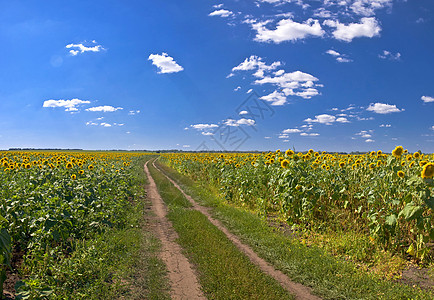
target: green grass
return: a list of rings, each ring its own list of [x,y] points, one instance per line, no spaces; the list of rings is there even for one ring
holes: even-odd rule
[[[188,200],[159,172],[150,165],[149,167],[151,174],[155,181],[162,197],[169,209],[168,217],[180,237],[178,241],[185,251],[187,256],[197,268],[199,275],[199,280],[204,292],[209,299],[293,299],[292,295],[288,294],[275,280],[261,272],[259,268],[252,264],[246,256],[240,252],[232,242],[200,212],[191,209]]]
[[[126,221],[122,227],[107,228],[104,232],[90,239],[75,242],[75,249],[70,255],[66,255],[58,249],[47,249],[42,253],[29,256],[25,263],[23,272],[27,277],[24,283],[20,283],[18,299],[162,299],[170,299],[168,281],[166,277],[167,270],[163,262],[158,256],[161,246],[159,241],[149,229],[151,219],[150,203],[146,200],[144,186],[146,179],[142,166],[148,157],[139,161],[132,171],[136,180],[130,190],[134,196],[130,204],[122,214]]]
[[[213,208],[212,213],[215,218],[220,220],[229,230],[241,238],[244,242],[252,247],[258,255],[265,259],[289,276],[293,280],[312,287],[315,293],[326,299],[434,299],[433,293],[394,282],[381,279],[378,275],[368,273],[358,269],[354,264],[337,258],[329,254],[324,250],[314,246],[307,246],[281,233],[277,232],[262,219],[253,213],[226,204],[220,199],[206,186],[200,185],[187,177],[166,166],[159,164],[160,168],[173,179],[189,194],[197,201],[203,205]]]

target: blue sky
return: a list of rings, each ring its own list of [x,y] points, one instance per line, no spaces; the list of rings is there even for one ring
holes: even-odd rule
[[[430,0],[300,0],[214,1],[210,0],[184,1],[0,1],[0,150],[15,147],[102,149],[263,150],[280,149],[342,151],[392,150],[396,145],[402,145],[412,151],[434,152],[434,2]]]

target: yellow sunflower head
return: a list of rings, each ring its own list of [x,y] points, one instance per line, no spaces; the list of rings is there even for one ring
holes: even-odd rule
[[[392,154],[393,156],[398,158],[401,157],[402,153],[403,155],[404,150],[402,146],[397,146],[392,152]]]
[[[398,177],[403,178],[405,177],[405,173],[404,172],[400,170],[400,171],[397,172]]]
[[[74,174],[72,174],[71,177],[72,180],[76,180],[76,175]]]
[[[281,167],[283,168],[287,168],[289,165],[289,161],[285,159],[281,161]]]
[[[285,151],[286,156],[290,156],[294,155],[294,151],[290,149],[289,149]]]
[[[420,153],[419,152],[415,152],[413,155],[413,157],[417,159],[418,158],[420,157]]]
[[[434,175],[434,163],[430,163],[432,162],[425,164],[423,167],[422,173],[421,174],[422,178],[432,178]]]
[[[66,165],[67,170],[68,169],[71,169],[73,167],[73,163],[72,162],[68,162]]]

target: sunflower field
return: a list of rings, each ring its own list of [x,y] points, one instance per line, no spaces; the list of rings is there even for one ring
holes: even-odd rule
[[[123,223],[122,208],[129,204],[131,180],[130,167],[139,154],[100,152],[19,152],[7,151],[0,153],[0,258],[0,288],[6,279],[7,270],[11,268],[11,258],[20,253],[24,253],[24,260],[27,261],[26,267],[30,273],[32,268],[38,266],[38,257],[41,261],[50,249],[55,249],[67,256],[73,251],[77,241],[87,239],[109,227]]]
[[[180,172],[217,188],[227,202],[246,207],[264,215],[276,215],[295,228],[317,231],[338,229],[343,231],[352,230],[366,235],[371,241],[392,252],[411,256],[415,260],[424,262],[433,261],[434,229],[434,185],[433,181],[434,169],[434,154],[410,153],[399,145],[389,154],[374,151],[361,155],[353,155],[310,151],[296,153],[292,150],[263,153],[192,153],[164,154],[162,160]]]

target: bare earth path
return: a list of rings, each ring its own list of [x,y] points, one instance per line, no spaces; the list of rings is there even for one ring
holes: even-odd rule
[[[241,242],[238,237],[231,233],[227,228],[223,226],[221,222],[213,218],[208,211],[208,209],[200,205],[191,197],[182,190],[179,185],[158,168],[155,165],[153,160],[153,166],[163,174],[185,197],[187,199],[192,203],[194,209],[196,209],[207,217],[209,221],[225,234],[235,245],[235,246],[247,256],[253,264],[257,265],[261,270],[279,282],[281,286],[292,294],[298,299],[314,300],[321,299],[321,298],[311,294],[311,289],[301,284],[294,282],[286,275],[282,272],[276,269],[263,259],[258,256],[249,246]]]
[[[196,276],[191,265],[187,259],[182,253],[181,247],[176,243],[177,235],[170,222],[166,217],[167,210],[163,201],[158,192],[155,182],[151,176],[146,163],[144,169],[149,181],[147,188],[147,195],[152,203],[152,208],[158,219],[158,225],[156,228],[156,233],[162,244],[162,250],[161,257],[167,266],[169,274],[169,279],[171,286],[171,295],[172,299],[206,299],[201,290]]]

